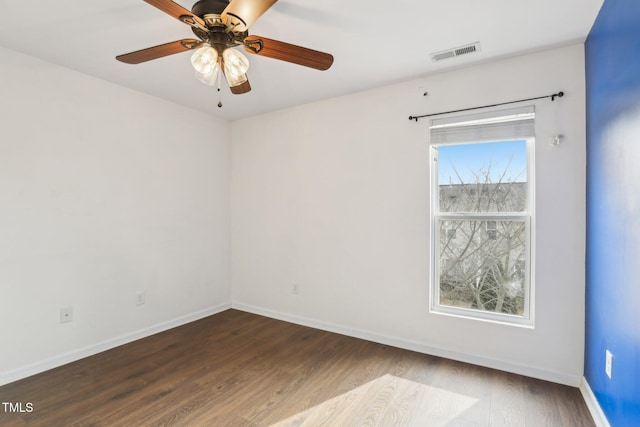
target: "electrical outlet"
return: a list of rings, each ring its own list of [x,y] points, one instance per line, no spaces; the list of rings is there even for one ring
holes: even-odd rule
[[[611,380],[612,376],[612,371],[613,357],[610,351],[606,349],[605,373]]]
[[[73,321],[73,307],[67,307],[65,308],[61,308],[60,311],[60,323],[68,323]]]
[[[291,292],[294,294],[299,294],[299,285],[297,284],[292,284]]]
[[[135,302],[136,306],[144,305],[146,301],[145,294],[144,290],[140,292],[138,292],[135,297]]]

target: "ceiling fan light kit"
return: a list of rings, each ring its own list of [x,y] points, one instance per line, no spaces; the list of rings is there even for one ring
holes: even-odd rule
[[[219,72],[223,73],[233,94],[248,93],[251,89],[246,73],[249,67],[249,60],[235,47],[242,46],[246,52],[320,70],[327,70],[333,64],[333,56],[326,53],[258,36],[248,34],[249,27],[271,7],[275,4],[277,0],[201,0],[195,3],[190,12],[171,0],[143,0],[169,15],[190,26],[199,40],[191,39],[184,39],[117,56],[117,60],[130,64],[136,64],[190,50],[195,50],[190,60],[196,72],[196,77],[203,83],[213,86],[219,79]]]

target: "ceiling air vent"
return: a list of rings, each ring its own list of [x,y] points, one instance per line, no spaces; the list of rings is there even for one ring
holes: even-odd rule
[[[441,52],[433,53],[430,55],[433,61],[436,62],[443,60],[473,53],[480,51],[480,42],[476,42],[471,44],[442,51]]]

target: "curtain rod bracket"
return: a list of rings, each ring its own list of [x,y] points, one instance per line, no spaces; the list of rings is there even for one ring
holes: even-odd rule
[[[477,107],[474,107],[462,109],[443,112],[416,116],[409,116],[409,120],[414,120],[417,122],[421,118],[453,113],[461,112],[479,109],[499,106],[516,103],[536,100],[548,98],[551,98],[551,101],[555,101],[556,98],[560,98],[564,96],[564,91],[560,91],[551,95],[537,97],[512,101]]]

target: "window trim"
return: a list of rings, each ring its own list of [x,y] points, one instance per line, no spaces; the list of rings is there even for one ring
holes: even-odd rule
[[[429,309],[431,313],[521,327],[534,328],[535,322],[535,183],[534,175],[535,167],[535,136],[503,139],[503,138],[478,141],[473,140],[465,142],[451,142],[429,143],[429,159],[431,171],[430,177],[431,181],[430,188],[431,198],[430,202],[431,240],[430,244],[431,254],[431,271],[429,283]],[[485,221],[516,220],[525,222],[527,237],[526,241],[525,284],[527,288],[524,298],[524,312],[522,316],[502,313],[498,313],[474,309],[449,306],[440,304],[440,293],[439,278],[440,272],[439,221],[458,220],[475,220]],[[464,213],[439,212],[439,192],[437,150],[439,146],[508,141],[513,140],[526,140],[527,170],[527,208],[525,212],[494,212],[480,213],[476,212]],[[493,114],[498,115],[501,111],[497,111]]]

